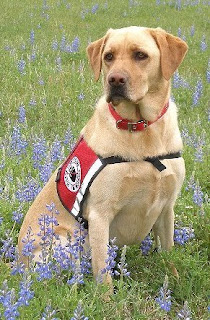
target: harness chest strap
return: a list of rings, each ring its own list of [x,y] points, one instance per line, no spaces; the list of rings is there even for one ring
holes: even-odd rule
[[[100,172],[106,165],[124,162],[129,162],[121,157],[113,157],[103,158],[96,155],[94,151],[90,148],[82,137],[81,137],[71,154],[67,158],[63,164],[58,170],[56,179],[57,191],[59,197],[63,205],[72,215],[77,221],[84,223],[84,227],[87,228],[88,224],[87,220],[82,216],[82,210],[84,202],[88,194],[89,189],[92,183],[97,176]],[[180,152],[163,156],[151,158],[145,158],[144,160],[149,162],[153,164],[160,172],[167,168],[162,164],[160,160],[165,159],[169,159],[181,157]]]

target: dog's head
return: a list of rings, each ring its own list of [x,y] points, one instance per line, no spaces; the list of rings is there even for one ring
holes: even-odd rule
[[[149,92],[156,92],[159,88],[159,84],[165,81],[169,81],[171,77],[182,61],[187,51],[188,47],[184,41],[170,34],[159,28],[154,29],[139,27],[130,27],[115,30],[110,29],[104,37],[90,44],[87,48],[88,57],[95,76],[96,82],[99,78],[101,70],[103,70],[105,91],[107,102],[112,101],[115,105],[124,100],[130,101],[133,103],[138,104],[145,96]]]

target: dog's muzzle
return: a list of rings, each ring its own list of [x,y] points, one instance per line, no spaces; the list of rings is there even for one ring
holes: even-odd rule
[[[121,73],[117,73],[117,72],[115,73],[111,73],[108,77],[107,81],[108,83],[108,87],[107,102],[116,102],[120,100],[128,100],[127,93],[127,80],[126,76]]]

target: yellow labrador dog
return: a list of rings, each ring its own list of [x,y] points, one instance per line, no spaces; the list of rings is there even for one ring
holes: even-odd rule
[[[94,114],[82,131],[83,143],[102,159],[116,159],[115,163],[108,163],[92,182],[87,195],[83,204],[82,216],[88,223],[88,244],[91,249],[93,273],[96,278],[105,266],[105,261],[107,257],[107,245],[110,239],[116,237],[118,246],[136,244],[141,242],[149,232],[153,229],[156,241],[160,241],[162,249],[169,250],[173,245],[174,219],[174,205],[181,188],[185,174],[184,160],[179,153],[182,149],[182,142],[177,122],[177,107],[170,99],[170,79],[182,61],[188,48],[185,42],[159,28],[154,29],[133,26],[116,30],[110,29],[104,37],[90,44],[87,49],[88,56],[96,81],[103,72],[104,88],[105,92],[97,104]],[[75,214],[70,214],[58,195],[57,189],[58,174],[57,170],[34,201],[25,218],[19,234],[19,248],[20,254],[23,246],[22,240],[26,235],[27,231],[30,226],[36,238],[35,245],[35,259],[39,259],[40,249],[38,234],[39,230],[38,219],[42,213],[49,213],[46,209],[46,204],[53,202],[60,213],[57,217],[59,225],[54,228],[64,244],[68,233],[72,234],[75,227]],[[68,173],[65,183],[67,187],[71,188],[68,182],[75,182],[77,172],[77,165],[74,161],[73,166],[74,173],[68,171],[70,167],[66,167],[65,178]],[[74,185],[75,191],[81,183],[78,179],[78,186]]]

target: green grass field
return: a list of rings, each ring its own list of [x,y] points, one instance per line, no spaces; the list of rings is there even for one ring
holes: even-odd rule
[[[209,129],[210,111],[208,103],[210,76],[209,33],[208,19],[210,12],[209,1],[199,1],[185,0],[180,1],[114,0],[85,1],[65,0],[12,1],[2,0],[0,14],[1,85],[0,90],[0,258],[0,319],[86,319],[147,319],[151,320],[168,319],[208,319],[209,275],[208,257],[209,205],[209,169],[207,159],[207,153],[209,145]],[[117,291],[107,302],[104,298],[107,288],[94,282],[92,275],[86,276],[83,285],[70,285],[66,283],[68,272],[64,272],[62,276],[38,281],[35,273],[31,273],[31,289],[34,293],[28,304],[18,307],[19,314],[15,315],[16,304],[20,295],[20,283],[24,275],[12,275],[9,263],[12,259],[8,253],[14,249],[22,220],[34,197],[47,180],[49,176],[68,154],[72,145],[77,139],[80,131],[92,114],[97,100],[103,92],[101,80],[95,84],[87,59],[85,49],[89,43],[103,36],[107,29],[124,27],[131,25],[137,25],[151,27],[161,27],[171,33],[184,39],[189,44],[189,51],[183,63],[172,80],[172,96],[175,100],[179,110],[179,121],[184,143],[184,157],[186,165],[186,179],[176,205],[176,229],[186,228],[193,229],[194,237],[181,245],[177,243],[170,253],[163,252],[155,253],[150,250],[148,255],[144,256],[138,246],[127,248],[126,259],[130,277],[113,280]],[[167,274],[172,303],[170,312],[163,311],[155,300],[164,281]],[[176,315],[183,307],[186,300],[192,316],[180,318]],[[83,310],[80,315],[72,315],[80,300]],[[34,158],[42,148],[46,158],[40,155],[39,168]],[[48,305],[55,313],[44,310]],[[4,298],[7,292],[7,302]],[[48,159],[50,165],[46,165]]]

